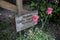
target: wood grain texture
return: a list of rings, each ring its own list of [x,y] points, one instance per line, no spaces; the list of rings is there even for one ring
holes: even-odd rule
[[[16,0],[17,10],[18,10],[18,14],[21,14],[22,8],[23,10],[23,5],[22,0]]]
[[[2,1],[0,0],[0,7],[13,11],[16,11],[16,6],[8,2],[4,1]]]
[[[14,5],[8,2],[1,0],[0,1],[0,7],[10,10],[14,12],[17,12],[18,9],[18,13],[24,13],[29,12],[29,11],[22,8],[21,6],[21,9],[19,4],[19,7],[16,7],[16,5]]]

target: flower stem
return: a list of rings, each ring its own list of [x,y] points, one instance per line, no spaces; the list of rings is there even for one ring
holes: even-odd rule
[[[42,24],[42,28],[40,29],[43,29],[45,25],[46,21],[47,23],[48,16],[46,16],[45,21],[41,20]]]

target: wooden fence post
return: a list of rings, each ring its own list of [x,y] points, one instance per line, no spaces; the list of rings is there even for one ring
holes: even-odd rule
[[[16,3],[18,15],[20,15],[23,9],[23,5],[22,1],[24,0],[16,0]]]

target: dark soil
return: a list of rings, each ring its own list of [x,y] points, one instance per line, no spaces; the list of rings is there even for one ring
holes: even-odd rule
[[[0,8],[0,40],[15,40],[16,38],[16,31],[15,27],[14,16],[16,13],[10,11],[2,8]]]

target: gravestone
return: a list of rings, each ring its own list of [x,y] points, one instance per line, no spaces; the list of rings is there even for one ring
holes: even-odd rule
[[[31,12],[25,13],[18,16],[15,16],[16,28],[17,32],[21,31],[22,30],[26,29],[33,26],[37,24],[37,21],[35,24],[32,19],[33,19],[34,15],[38,15],[38,11],[33,11]]]

